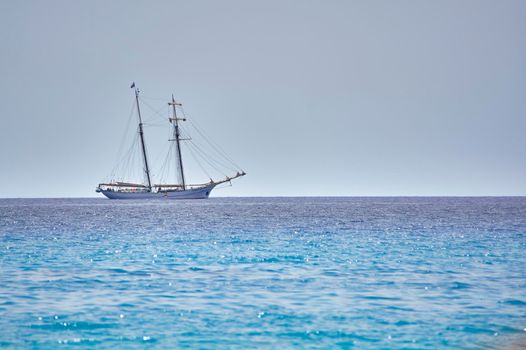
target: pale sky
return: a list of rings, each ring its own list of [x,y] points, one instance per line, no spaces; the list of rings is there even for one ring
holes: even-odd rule
[[[0,1],[0,119],[0,197],[77,197],[100,196],[93,190],[113,169],[134,96],[128,85],[134,80],[146,96],[168,99],[173,92],[185,106],[185,110],[249,174],[229,188],[215,190],[213,196],[267,196],[490,195],[526,195],[526,1],[83,1],[14,1]]]

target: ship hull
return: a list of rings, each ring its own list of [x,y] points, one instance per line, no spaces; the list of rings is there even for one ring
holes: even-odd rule
[[[166,200],[189,199],[204,199],[208,198],[211,192],[216,184],[206,186],[192,189],[178,191],[158,192],[124,192],[103,190],[99,191],[105,196],[110,199],[133,200],[144,200],[142,199],[150,200],[155,199]]]

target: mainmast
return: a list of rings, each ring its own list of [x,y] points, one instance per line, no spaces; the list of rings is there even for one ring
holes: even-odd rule
[[[137,107],[139,122],[139,131],[142,153],[143,157],[145,177],[146,177],[149,191],[151,191],[152,186],[151,185],[150,173],[145,145],[142,120],[140,111],[139,100],[139,92],[138,88],[135,88],[136,105]],[[135,87],[135,83],[133,83],[131,87],[133,88]]]
[[[175,139],[171,140],[176,142],[176,158],[178,174],[178,178],[179,182],[182,186],[182,189],[185,190],[186,188],[184,173],[182,158],[180,143],[180,134],[179,130],[178,121],[180,120],[184,121],[184,118],[177,118],[176,110],[176,106],[181,106],[181,104],[175,102],[173,94],[172,95],[172,101],[167,104],[172,105],[173,113],[173,118],[169,118],[169,121],[173,124],[174,128],[174,138]]]

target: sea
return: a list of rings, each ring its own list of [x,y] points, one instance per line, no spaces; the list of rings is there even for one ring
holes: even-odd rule
[[[524,349],[526,345],[526,197],[329,197],[297,198],[211,198],[207,200],[169,201],[114,201],[101,199],[0,199],[0,347],[8,349],[462,349]]]

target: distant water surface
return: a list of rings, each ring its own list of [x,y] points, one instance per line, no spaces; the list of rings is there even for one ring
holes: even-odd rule
[[[0,200],[0,347],[15,348],[53,349],[62,347],[111,349],[162,348],[254,348],[273,349],[302,348],[413,349],[516,349],[526,344],[526,197],[509,198],[217,198],[189,201],[113,201],[101,199],[34,199]]]

